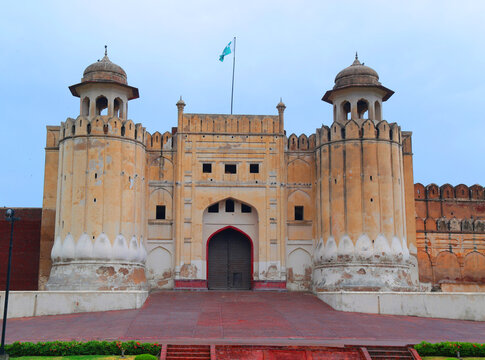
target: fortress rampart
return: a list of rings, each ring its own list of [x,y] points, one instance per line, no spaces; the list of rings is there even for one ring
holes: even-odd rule
[[[485,281],[485,192],[483,187],[477,184],[469,187],[461,183],[454,187],[448,183],[439,187],[435,184],[423,185],[419,183],[414,185],[416,208],[416,224],[420,281],[445,290],[468,291],[483,290]]]

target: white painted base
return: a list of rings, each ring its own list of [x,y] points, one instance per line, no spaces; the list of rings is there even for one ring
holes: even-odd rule
[[[148,291],[11,291],[9,295],[8,314],[8,318],[64,314],[113,310],[136,309],[140,308],[144,303],[148,295]],[[3,318],[3,309],[5,292],[0,292],[0,319]]]
[[[145,270],[144,264],[130,263],[91,261],[86,260],[79,262],[69,262],[53,264],[51,270],[49,279],[46,285],[47,290],[55,291],[62,290],[74,291],[83,290],[89,291],[120,290],[147,290]]]
[[[342,292],[318,292],[317,295],[320,299],[335,309],[341,311],[370,313],[375,314],[402,315],[455,319],[481,321],[485,321],[485,293],[426,292]]]
[[[411,279],[409,263],[399,262],[394,263],[388,262],[378,262],[374,263],[370,262],[340,261],[341,262],[334,261],[322,264],[315,265],[313,272],[313,288],[318,292],[323,290],[336,291],[340,290],[355,291],[411,291],[416,289]]]

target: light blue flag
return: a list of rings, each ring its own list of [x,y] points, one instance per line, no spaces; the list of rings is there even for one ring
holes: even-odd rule
[[[232,40],[224,49],[222,53],[219,58],[219,61],[223,62],[225,56],[231,54],[231,50],[230,46],[232,42]]]

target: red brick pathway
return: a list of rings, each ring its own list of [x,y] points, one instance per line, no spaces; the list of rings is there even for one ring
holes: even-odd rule
[[[10,319],[7,326],[7,342],[19,341],[82,340],[96,339],[117,340],[135,339],[149,342],[203,344],[272,344],[319,345],[368,344],[399,345],[415,343],[425,340],[434,342],[447,340],[485,342],[485,322],[422,318],[406,316],[376,315],[336,311],[313,295],[306,293],[253,292],[249,291],[233,292],[196,292],[168,291],[151,294],[141,309]]]

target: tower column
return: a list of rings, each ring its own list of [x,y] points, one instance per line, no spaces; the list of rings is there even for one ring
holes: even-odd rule
[[[56,236],[51,252],[52,266],[49,279],[45,287],[49,290],[101,290],[146,289],[145,265],[146,253],[144,242],[145,236],[143,219],[145,186],[145,157],[144,128],[138,125],[136,138],[133,121],[114,117],[114,99],[118,98],[124,103],[138,97],[138,90],[127,85],[126,74],[122,68],[112,63],[105,54],[104,59],[87,67],[81,82],[70,87],[71,93],[81,99],[81,112],[84,98],[90,97],[90,118],[80,115],[76,120],[70,119],[60,125],[59,156],[63,165],[59,168],[59,179],[56,230]],[[108,116],[94,115],[96,110],[96,99],[103,96],[108,100]]]
[[[379,83],[377,73],[372,69],[361,64],[357,57],[352,65],[339,73],[336,78],[334,88],[325,94],[323,100],[337,107],[336,115],[330,131],[330,140],[323,139],[321,147],[322,158],[327,150],[330,173],[327,178],[322,170],[320,182],[324,185],[328,180],[329,188],[330,209],[328,213],[322,212],[323,220],[329,219],[330,234],[323,231],[325,239],[316,246],[314,258],[313,283],[315,291],[364,290],[393,290],[406,291],[414,289],[417,284],[411,273],[411,263],[406,241],[403,237],[406,219],[403,201],[398,195],[404,193],[404,185],[400,178],[399,169],[403,169],[402,160],[402,145],[400,132],[396,124],[389,124],[385,121],[375,122],[376,113],[374,107],[375,101],[385,101],[394,93]],[[361,100],[367,102],[369,119],[359,119],[357,103]],[[350,102],[351,120],[346,120],[341,106]],[[319,199],[324,210],[327,200],[323,190]]]

